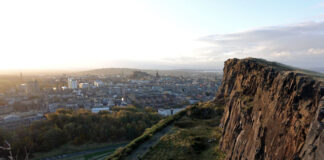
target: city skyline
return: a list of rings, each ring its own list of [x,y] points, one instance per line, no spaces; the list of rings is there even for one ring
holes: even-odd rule
[[[243,2],[239,1],[214,2],[208,1],[165,1],[161,2],[141,0],[142,1],[98,1],[91,3],[84,1],[18,1],[0,2],[0,52],[2,61],[0,65],[0,70],[20,71],[31,70],[86,70],[98,68],[128,68],[151,69],[193,69],[216,70],[222,68],[224,60],[231,58],[255,57],[275,61],[302,68],[311,68],[324,67],[321,61],[324,57],[324,47],[322,43],[324,39],[324,2],[319,0],[303,1],[274,1],[268,2],[251,0]]]

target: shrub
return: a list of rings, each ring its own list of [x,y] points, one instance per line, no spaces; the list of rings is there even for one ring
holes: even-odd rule
[[[194,126],[194,124],[191,120],[185,119],[186,120],[182,120],[174,123],[175,126],[181,128],[189,128]]]
[[[197,136],[199,137],[194,137],[191,141],[191,146],[193,150],[197,153],[200,153],[207,148],[208,148],[208,144],[207,140],[208,141],[207,137],[203,137]]]

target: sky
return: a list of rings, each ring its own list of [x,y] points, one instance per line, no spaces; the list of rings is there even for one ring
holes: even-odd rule
[[[0,1],[0,70],[59,69],[87,69],[117,67],[152,69],[221,69],[225,60],[229,58],[238,58],[253,57],[276,61],[303,68],[313,68],[324,67],[324,1],[318,0],[243,0],[159,0],[113,0],[109,1],[105,0],[28,0],[12,0],[8,1]]]

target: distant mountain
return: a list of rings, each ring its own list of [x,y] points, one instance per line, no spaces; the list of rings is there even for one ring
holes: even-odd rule
[[[102,69],[97,69],[85,71],[78,72],[75,74],[88,75],[114,75],[121,74],[130,75],[135,71],[140,71],[140,69],[123,68],[100,68]]]
[[[218,73],[221,71],[201,70],[184,69],[164,70],[150,70],[144,69],[126,68],[104,68],[100,69],[97,69],[85,71],[77,72],[74,74],[79,75],[123,75],[121,74],[128,76],[132,75],[134,71],[138,71],[145,72],[149,74],[154,75],[155,75],[158,71],[159,75],[180,76],[190,76],[194,74],[205,74]]]

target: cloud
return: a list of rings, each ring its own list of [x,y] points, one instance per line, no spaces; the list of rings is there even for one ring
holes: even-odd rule
[[[205,57],[224,60],[228,58],[238,57],[236,58],[253,57],[262,58],[280,62],[299,67],[304,67],[308,68],[315,67],[324,67],[324,22],[309,22],[297,24],[262,28],[243,32],[219,35],[211,35],[200,38],[200,41],[208,42],[211,46],[196,50],[196,54],[201,58],[207,58]]]
[[[308,51],[309,54],[313,54],[317,55],[324,54],[324,49],[322,49],[310,48]]]

